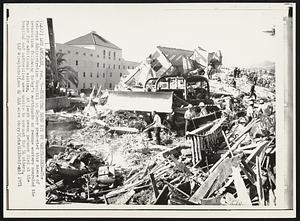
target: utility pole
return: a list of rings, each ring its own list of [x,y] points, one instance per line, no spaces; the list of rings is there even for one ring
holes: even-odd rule
[[[47,22],[49,38],[50,48],[50,57],[52,73],[52,81],[54,84],[54,88],[58,87],[57,86],[58,81],[57,64],[56,56],[55,45],[55,40],[54,36],[53,25],[52,18],[47,18]]]

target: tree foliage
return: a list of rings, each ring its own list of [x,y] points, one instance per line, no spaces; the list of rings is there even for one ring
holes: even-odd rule
[[[57,81],[61,87],[67,87],[69,83],[71,83],[77,86],[78,84],[78,75],[76,71],[70,66],[64,66],[64,62],[65,64],[66,60],[64,57],[65,53],[58,52],[56,53],[57,69],[57,79],[55,79],[54,72],[51,62],[52,62],[50,58],[50,52],[48,49],[46,52],[46,81],[47,85],[53,81]]]

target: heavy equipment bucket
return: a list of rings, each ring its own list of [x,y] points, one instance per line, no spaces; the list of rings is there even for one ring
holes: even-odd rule
[[[148,112],[155,111],[163,113],[171,113],[172,111],[173,96],[173,92],[153,92],[131,91],[109,91],[109,95],[105,107],[112,110],[120,110],[139,111],[143,111]]]

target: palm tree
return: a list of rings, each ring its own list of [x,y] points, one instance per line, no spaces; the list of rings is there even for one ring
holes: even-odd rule
[[[55,88],[60,87],[66,87],[71,83],[75,85],[76,87],[78,84],[78,77],[77,73],[72,67],[68,66],[63,66],[63,64],[67,61],[64,57],[65,53],[58,52],[56,53],[57,71],[57,80],[54,75],[54,71],[52,65],[51,66],[50,52],[48,49],[46,52],[46,83],[47,87],[52,84]]]

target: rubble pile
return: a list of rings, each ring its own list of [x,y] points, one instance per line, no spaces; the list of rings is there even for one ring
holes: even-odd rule
[[[93,99],[95,87],[88,99],[81,97],[82,102],[86,105],[83,109],[80,102],[63,112],[48,111],[46,115],[47,121],[47,178],[46,195],[48,204],[71,202],[128,205],[225,205],[269,206],[276,205],[276,160],[274,90],[265,87],[255,86],[255,95],[253,86],[246,77],[238,77],[232,82],[233,77],[228,74],[228,82],[220,77],[226,77],[226,73],[220,73],[215,80],[203,78],[199,85],[202,97],[200,104],[198,99],[179,98],[180,93],[178,76],[171,85],[177,85],[173,92],[179,93],[174,101],[169,98],[173,113],[164,118],[155,112],[170,113],[166,111],[155,111],[152,120],[148,111],[154,108],[148,106],[138,109],[132,104],[128,111],[113,111],[106,108],[103,101],[109,98],[109,92],[104,93],[97,102]],[[130,104],[144,99],[144,103],[151,102],[158,104],[167,100],[160,95],[171,92],[149,94],[145,91],[140,93],[134,93],[135,99],[132,93],[115,93],[117,107],[126,97]],[[195,116],[192,109],[201,110],[201,116]],[[149,134],[153,128],[155,135],[155,143]],[[184,131],[185,136],[181,137],[179,131]],[[180,101],[180,105],[176,106],[176,99]],[[190,122],[193,130],[187,127]],[[115,110],[127,108],[120,108],[110,108]]]
[[[178,138],[166,131],[162,133],[162,140],[171,140],[164,145],[155,145],[139,132],[146,123],[137,114],[129,113],[112,113],[92,119],[82,117],[83,128],[78,130],[71,136],[58,145],[56,141],[49,138],[49,145],[47,149],[47,203],[84,202],[105,204],[156,205],[249,205],[276,205],[276,184],[275,147],[274,130],[265,130],[271,126],[275,127],[275,122],[271,120],[273,116],[257,118],[246,124],[238,120],[230,121],[225,117],[206,124],[190,133],[199,137],[192,142],[183,138]],[[211,144],[217,143],[216,148],[212,148],[199,142],[202,138]],[[135,128],[137,132],[117,130],[110,130],[117,127],[122,128]],[[195,150],[201,155],[201,161],[195,161]],[[78,113],[73,114],[78,117]]]

